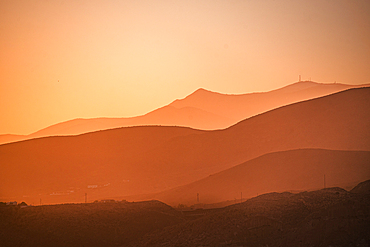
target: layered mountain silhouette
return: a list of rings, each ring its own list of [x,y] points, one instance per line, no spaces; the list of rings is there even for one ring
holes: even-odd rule
[[[296,193],[285,192],[281,193],[269,193],[252,198],[245,202],[230,206],[209,214],[205,213],[203,217],[165,228],[160,231],[151,233],[145,236],[138,242],[133,243],[129,246],[140,246],[144,247],[163,246],[269,246],[277,247],[282,246],[302,246],[306,247],[313,246],[368,246],[370,242],[369,227],[370,229],[370,213],[369,209],[370,193],[353,193],[338,187],[333,187],[315,191]],[[206,211],[202,209],[199,213]]]
[[[19,199],[37,202],[41,198],[47,203],[83,201],[86,192],[91,200],[106,197],[155,193],[191,183],[265,154],[273,152],[306,148],[361,151],[370,151],[370,88],[361,88],[348,90],[327,96],[286,106],[246,119],[227,129],[214,131],[204,131],[181,127],[148,126],[121,128],[90,133],[77,136],[41,138],[1,145],[0,150],[1,169],[0,180],[0,195],[2,200]],[[367,170],[357,171],[367,177]],[[327,180],[334,184],[339,181]],[[252,193],[260,193],[256,190]]]
[[[240,203],[241,197],[250,198],[259,194],[273,192],[312,190],[327,187],[346,187],[351,188],[359,182],[370,178],[370,151],[341,151],[317,149],[300,149],[293,150],[270,153],[248,161],[193,183],[154,195],[151,197],[173,205],[181,204],[190,205],[198,203],[211,203],[235,199]],[[129,199],[148,199],[143,196],[138,198],[133,197]],[[201,201],[197,201],[197,193]],[[361,184],[357,187],[361,188]],[[356,191],[361,189],[356,188]]]
[[[141,116],[126,118],[106,118],[76,119],[56,124],[43,129],[29,135],[0,135],[0,144],[39,137],[63,135],[74,135],[101,130],[121,127],[145,125],[184,126],[199,129],[209,130],[222,129],[230,126],[244,119],[281,106],[326,95],[351,88],[361,87],[370,85],[348,85],[336,83],[328,84],[324,84],[307,81],[292,84],[277,90],[261,93],[252,93],[236,95],[224,94],[208,91],[204,89],[199,89],[185,98],[180,100],[176,100],[168,105]]]
[[[130,246],[134,247],[145,246],[151,247],[156,246],[235,246],[302,246],[306,247],[315,246],[368,246],[370,242],[370,236],[368,230],[370,226],[370,196],[369,191],[370,179],[360,184],[350,191],[337,187],[332,187],[314,191],[297,193],[285,192],[280,193],[274,192],[257,196],[246,201],[222,208],[212,209],[176,209],[158,201],[131,202],[108,200],[90,203],[47,205],[33,207],[21,206],[7,206],[0,202],[0,238],[2,246],[41,246],[50,247],[68,246],[72,247],[87,246],[101,247],[110,246]]]
[[[183,107],[196,107],[208,112],[214,113],[232,120],[233,124],[242,120],[278,107],[297,102],[323,96],[351,88],[370,86],[369,84],[363,85],[349,85],[336,83],[326,84],[309,81],[301,81],[273,91],[258,93],[252,93],[236,95],[230,94],[222,94],[208,91],[204,89],[199,89],[192,94],[183,99],[174,101],[170,105],[180,109]],[[220,125],[219,128],[224,128],[229,127],[229,125]],[[188,126],[192,128],[197,126]]]

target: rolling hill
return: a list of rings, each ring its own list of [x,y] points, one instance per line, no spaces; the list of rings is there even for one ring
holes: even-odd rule
[[[17,206],[0,206],[0,236],[1,246],[5,247],[16,246],[86,246],[126,246],[130,243],[137,240],[146,234],[163,228],[167,226],[178,224],[185,221],[180,213],[169,206],[157,201],[149,201],[132,203],[126,202],[118,202],[78,204],[47,205],[21,208]]]
[[[220,211],[197,219],[168,227],[160,231],[146,235],[140,241],[129,246],[148,246],[152,247],[161,246],[242,246],[293,246],[301,246],[305,247],[314,246],[368,246],[370,242],[370,236],[368,230],[370,226],[370,212],[369,208],[370,198],[369,194],[356,194],[337,187],[295,194],[287,192],[281,193],[269,193],[255,197],[245,202],[227,207]]]
[[[266,154],[205,178],[196,182],[154,195],[152,197],[171,205],[177,206],[180,203],[188,205],[192,205],[198,203],[211,203],[235,199],[240,203],[241,197],[250,198],[259,194],[274,192],[312,190],[324,187],[324,174],[326,187],[352,187],[360,182],[370,178],[370,151],[341,151],[317,149],[299,149]],[[200,201],[197,203],[197,194],[199,193]],[[130,200],[138,200],[139,198],[131,197]],[[139,199],[149,199],[143,197]]]
[[[0,203],[0,238],[1,246],[93,246],[97,247],[106,246],[258,246],[368,246],[370,239],[368,232],[370,225],[370,213],[369,206],[370,200],[369,187],[370,179],[360,184],[350,191],[337,187],[332,187],[315,191],[296,193],[285,192],[281,193],[274,192],[261,195],[231,206],[209,210],[178,210],[158,201],[133,202],[117,201],[77,204],[46,205],[29,207],[21,206],[7,206]]]
[[[199,89],[183,99],[176,100],[168,105],[160,108],[141,116],[126,118],[107,118],[75,119],[68,121],[55,124],[31,134],[22,136],[12,135],[0,135],[0,144],[22,140],[48,136],[65,135],[73,135],[114,128],[132,126],[152,125],[175,126],[184,126],[198,129],[211,130],[227,128],[239,121],[275,108],[285,105],[330,94],[351,88],[361,87],[370,85],[348,85],[336,83],[326,84],[305,81],[292,84],[282,88],[268,92],[260,93],[252,93],[236,95],[216,93],[203,89]]]
[[[115,129],[90,133],[77,136],[40,138],[14,143],[0,145],[1,172],[0,177],[0,200],[25,200],[29,203],[36,202],[42,197],[45,202],[52,203],[84,200],[84,193],[88,193],[90,200],[106,197],[154,193],[190,183],[268,153],[287,150],[309,148],[361,151],[370,151],[370,88],[347,90],[339,93],[286,106],[246,119],[227,129],[214,131],[203,131],[177,127],[147,126]]]
[[[247,118],[282,106],[301,101],[315,98],[352,88],[370,86],[369,84],[361,85],[349,85],[336,83],[326,84],[309,81],[303,81],[294,83],[279,89],[266,92],[235,95],[231,94],[224,94],[208,91],[204,89],[199,89],[185,98],[180,100],[176,100],[169,105],[180,109],[183,107],[196,107],[209,112],[215,113],[221,116],[225,116],[230,119],[235,123]],[[226,128],[230,126],[223,125],[218,128]]]

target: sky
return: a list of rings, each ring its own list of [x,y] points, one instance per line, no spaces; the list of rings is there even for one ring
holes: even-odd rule
[[[273,90],[298,81],[299,75],[305,80],[320,82],[339,82],[347,84],[361,84],[370,83],[370,1],[366,0],[222,0],[146,0],[14,0],[0,2],[0,134],[29,134],[53,124],[76,118],[111,117],[128,117],[141,115],[167,104],[178,98],[183,98],[201,87],[215,92],[238,94]]]

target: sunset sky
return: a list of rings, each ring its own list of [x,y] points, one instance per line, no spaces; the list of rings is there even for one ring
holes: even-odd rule
[[[301,74],[303,80],[311,79],[317,82],[340,82],[348,84],[370,83],[370,1],[318,0],[262,0],[227,1],[183,0],[162,1],[96,0],[13,0],[0,2],[0,134],[29,134],[52,124],[76,118],[109,117],[129,117],[143,114],[169,103],[177,98],[182,98],[201,87],[213,91],[235,94],[271,90],[296,82]]]

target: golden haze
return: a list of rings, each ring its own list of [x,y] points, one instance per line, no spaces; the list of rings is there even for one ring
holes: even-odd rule
[[[107,117],[129,117],[143,114],[169,103],[177,98],[182,98],[199,88],[226,93],[242,93],[275,89],[296,81],[301,74],[304,81],[310,78],[316,81],[325,82],[339,81],[349,84],[360,84],[368,82],[370,58],[370,3],[366,1],[221,1],[81,1],[48,1],[37,0],[33,1],[0,1],[0,134],[29,134],[52,124],[76,118]]]

